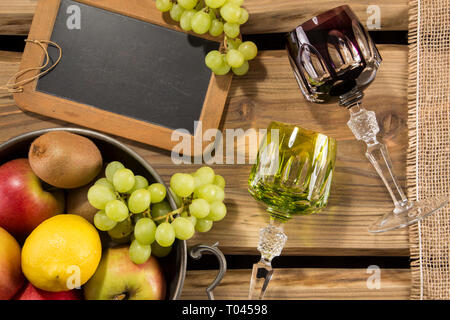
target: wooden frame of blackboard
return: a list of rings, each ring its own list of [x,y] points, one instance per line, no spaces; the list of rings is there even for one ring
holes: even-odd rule
[[[17,104],[21,109],[66,121],[140,142],[171,151],[180,141],[172,141],[172,129],[107,111],[91,106],[65,99],[41,92],[36,91],[37,79],[24,85],[23,92],[13,94]],[[203,132],[211,128],[218,129],[232,78],[231,74],[224,76],[216,76],[212,74],[199,120],[202,121],[202,130],[196,130],[194,135],[179,133],[180,138],[191,140],[191,150],[183,150],[184,155],[197,155],[202,151],[194,147],[194,140],[196,136],[202,143],[202,148],[207,142],[202,141]],[[81,3],[175,30],[184,32],[178,25],[170,21],[166,15],[157,10],[153,1],[131,0],[75,0]],[[61,0],[39,0],[28,37],[31,40],[50,40],[60,5]],[[39,47],[33,44],[27,43],[22,58],[20,70],[40,66],[45,59],[45,55]],[[206,39],[221,42],[221,40],[207,35],[194,35]],[[30,77],[31,73],[27,74],[17,79],[19,81]]]

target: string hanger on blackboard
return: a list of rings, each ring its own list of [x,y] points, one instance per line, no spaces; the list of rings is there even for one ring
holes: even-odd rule
[[[60,46],[56,43],[52,41],[48,40],[34,40],[26,39],[25,42],[32,43],[38,45],[43,51],[45,55],[45,61],[41,66],[28,68],[20,71],[13,75],[4,86],[0,86],[0,89],[6,90],[10,93],[18,93],[23,92],[23,86],[26,84],[35,80],[51,71],[60,61],[62,57],[62,50]],[[47,49],[48,45],[50,45],[58,49],[58,58],[51,66],[47,68],[51,60]],[[32,71],[40,71],[38,74],[32,77],[26,78],[20,81],[17,81],[17,77],[18,78]]]

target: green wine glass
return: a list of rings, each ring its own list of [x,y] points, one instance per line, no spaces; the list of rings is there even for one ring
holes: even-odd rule
[[[327,205],[335,166],[337,145],[336,140],[320,133],[304,129],[299,126],[277,122],[272,122],[267,129],[267,132],[260,146],[256,163],[252,168],[249,180],[249,193],[258,201],[265,205],[270,217],[269,224],[260,230],[260,236],[258,250],[261,254],[261,260],[253,266],[249,295],[250,299],[263,299],[273,274],[271,262],[273,258],[280,255],[287,239],[283,231],[283,225],[295,215],[308,215],[318,212]]]

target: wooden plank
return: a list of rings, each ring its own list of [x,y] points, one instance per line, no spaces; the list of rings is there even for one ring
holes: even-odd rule
[[[292,299],[311,300],[316,299],[329,300],[341,300],[345,299],[358,300],[373,300],[377,299],[390,300],[398,300],[409,299],[410,289],[410,269],[381,269],[380,289],[367,289],[367,279],[371,274],[366,273],[366,269],[275,269],[274,275],[267,292],[266,299],[280,299],[287,300]],[[214,290],[215,299],[247,299],[251,270],[228,270],[221,284]],[[188,270],[181,299],[203,300],[207,298],[205,289],[215,277],[217,271],[212,270],[190,271]]]
[[[269,0],[245,0],[244,8],[245,6],[250,13],[250,19],[243,27],[242,32],[245,34],[266,33],[283,32],[289,31],[308,19],[319,13],[343,4],[340,0],[326,0],[318,1],[310,0],[306,1],[290,0],[277,1]],[[369,6],[374,5],[380,7],[380,16],[381,30],[407,30],[408,26],[408,0],[376,0],[372,1],[366,0],[351,0],[346,2],[351,6],[362,22],[365,26],[372,13],[367,11]],[[37,0],[2,0],[0,4],[0,34],[5,34],[26,35],[30,27]]]
[[[24,35],[28,34],[37,3],[37,0],[2,0],[0,3],[0,34],[11,35]]]
[[[377,0],[373,1],[369,0],[349,0],[344,2],[337,0],[323,0],[319,1],[311,0],[304,1],[292,0],[275,1],[271,0],[245,0],[244,6],[248,9],[250,16],[249,21],[243,26],[242,31],[245,34],[286,32],[291,30],[300,24],[316,15],[338,6],[345,4],[349,5],[358,17],[364,26],[368,26],[368,19],[371,26],[374,22],[370,19],[374,12],[367,9],[370,6],[378,6],[380,14],[380,30],[408,30],[408,0]]]
[[[265,128],[271,120],[297,123],[301,126],[331,135],[338,139],[338,157],[329,206],[319,214],[292,219],[285,227],[289,239],[283,254],[303,255],[409,255],[407,229],[374,235],[367,232],[367,226],[380,215],[392,209],[392,202],[383,184],[365,157],[363,144],[355,140],[346,124],[348,117],[347,111],[336,106],[319,106],[306,103],[299,91],[284,51],[268,51],[262,53],[251,65],[251,70],[247,76],[234,79],[228,97],[222,128],[231,129]],[[381,45],[379,49],[384,60],[376,80],[366,91],[365,103],[369,109],[376,110],[381,126],[381,136],[387,144],[393,160],[394,170],[404,184],[407,141],[407,104],[406,100],[407,46]],[[226,219],[215,225],[212,232],[197,235],[190,243],[202,243],[211,244],[219,240],[225,254],[257,254],[258,230],[269,220],[264,208],[255,202],[247,192],[247,181],[251,165],[223,165],[213,165],[215,170],[226,178],[228,214]],[[18,111],[11,98],[4,96],[0,100],[0,142],[27,131],[64,125],[62,122]],[[148,160],[167,182],[171,174],[178,171],[192,172],[200,165],[173,165],[168,152],[119,138]],[[19,54],[14,63],[0,55],[0,69],[0,81],[4,82],[18,67]]]

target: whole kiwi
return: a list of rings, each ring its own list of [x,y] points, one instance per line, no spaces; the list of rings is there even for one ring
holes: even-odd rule
[[[94,216],[99,210],[93,207],[88,201],[87,194],[91,186],[93,186],[97,180],[104,177],[105,166],[103,166],[99,175],[96,176],[91,182],[86,185],[79,188],[71,189],[66,191],[66,212],[72,214],[78,215],[83,217],[94,225]]]
[[[66,204],[66,212],[72,214],[78,215],[83,217],[94,225],[94,216],[98,211],[98,209],[94,208],[89,202],[87,198],[87,194],[89,189],[93,184],[91,183],[79,188],[73,189],[67,191]]]
[[[29,154],[29,162],[32,169],[37,176],[48,184],[59,188],[68,189],[77,188],[86,185],[98,175],[102,167],[102,157],[100,151],[92,141],[85,137],[65,131],[53,131],[45,134],[34,140],[30,147]]]

